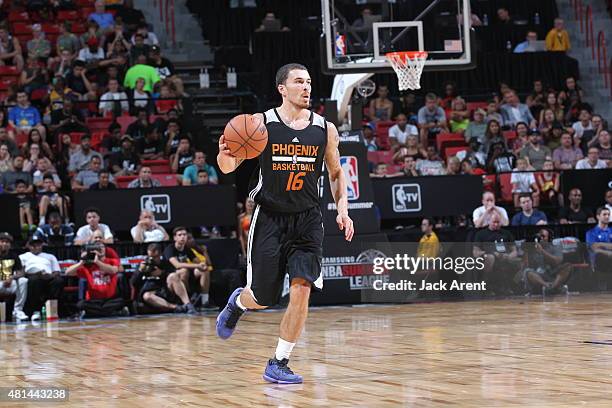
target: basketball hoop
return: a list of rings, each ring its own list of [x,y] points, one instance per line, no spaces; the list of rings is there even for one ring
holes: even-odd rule
[[[420,89],[420,79],[428,54],[427,52],[421,51],[404,51],[402,52],[396,52],[388,53],[385,55],[388,61],[392,66],[398,77],[398,86],[400,91],[409,90]]]

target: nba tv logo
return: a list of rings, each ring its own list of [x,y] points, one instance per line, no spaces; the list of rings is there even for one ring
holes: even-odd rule
[[[420,185],[416,184],[396,184],[392,186],[392,200],[394,212],[417,212],[421,210],[421,198]]]
[[[171,220],[171,210],[170,199],[169,195],[165,194],[161,194],[157,195],[143,195],[140,199],[140,203],[141,211],[146,210],[150,211],[154,214],[156,222],[163,223],[169,223]]]
[[[359,183],[358,162],[357,157],[353,156],[341,156],[340,159],[340,163],[342,168],[344,172],[347,183],[348,200],[351,201],[356,200],[360,197],[359,187]]]

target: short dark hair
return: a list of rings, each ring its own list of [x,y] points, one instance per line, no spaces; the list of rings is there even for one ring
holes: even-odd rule
[[[186,227],[182,226],[176,226],[172,231],[173,237],[176,236],[177,233],[183,231],[188,232]]]
[[[148,245],[147,250],[148,251],[161,253],[162,249],[160,244],[158,243],[152,243]]]
[[[15,181],[15,186],[20,185],[22,184],[27,186],[28,185],[26,181],[23,179],[19,179]]]
[[[207,170],[205,169],[202,169],[198,170],[197,174],[200,175],[202,173],[206,173],[207,175],[209,174]]]
[[[433,227],[435,224],[434,219],[431,217],[423,217],[423,218],[422,222],[423,221],[427,220],[429,225]]]
[[[599,207],[598,207],[596,211],[596,216],[598,216],[604,211],[610,211],[607,207],[603,206]]]
[[[86,67],[86,66],[85,62],[81,60],[75,60],[73,64],[73,68],[79,67],[84,68]]]
[[[279,68],[276,74],[275,80],[276,82],[276,86],[280,85],[285,84],[289,74],[293,70],[303,70],[308,71],[304,65],[297,63],[289,63]]]
[[[54,180],[53,175],[52,173],[45,173],[43,176],[43,181],[47,179],[51,179],[52,181]]]
[[[89,207],[85,209],[83,213],[86,218],[88,213],[93,213],[97,214],[100,218],[101,214],[101,213],[99,209],[95,207]]]
[[[522,198],[527,198],[531,200],[533,200],[531,194],[527,193],[521,193],[519,196],[519,201]]]

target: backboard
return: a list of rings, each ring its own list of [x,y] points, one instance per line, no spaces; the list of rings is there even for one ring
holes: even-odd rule
[[[423,71],[437,71],[470,69],[475,67],[471,13],[469,0],[321,0],[323,17],[322,54],[323,71],[328,74],[394,72],[385,58],[386,53],[397,51],[427,51],[429,55]]]

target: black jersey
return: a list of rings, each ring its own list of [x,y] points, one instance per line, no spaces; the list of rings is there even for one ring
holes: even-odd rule
[[[318,184],[321,173],[327,140],[327,127],[325,118],[311,111],[309,126],[301,130],[292,129],[282,121],[276,109],[271,109],[264,113],[265,124],[268,132],[268,143],[265,149],[259,157],[259,169],[253,182],[249,197],[253,199],[265,209],[272,211],[287,213],[294,213],[301,212],[320,205],[319,200]]]

